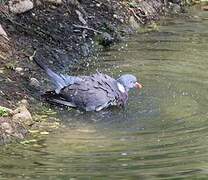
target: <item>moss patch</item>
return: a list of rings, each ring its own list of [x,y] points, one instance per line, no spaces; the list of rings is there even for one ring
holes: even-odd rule
[[[0,107],[0,117],[4,117],[9,115],[9,113],[7,109],[1,106]]]

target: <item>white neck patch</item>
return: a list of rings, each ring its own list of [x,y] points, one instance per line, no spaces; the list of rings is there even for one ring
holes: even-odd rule
[[[124,87],[121,83],[117,82],[117,86],[120,92],[125,93],[126,91]]]

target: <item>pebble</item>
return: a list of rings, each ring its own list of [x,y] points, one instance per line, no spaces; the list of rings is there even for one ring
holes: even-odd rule
[[[29,85],[35,87],[35,88],[39,88],[40,87],[40,83],[37,79],[32,77],[31,79],[30,77],[30,81]]]
[[[15,70],[17,72],[22,72],[23,70],[24,69],[20,67],[16,67]]]
[[[44,0],[47,2],[59,5],[63,3],[63,1],[61,0]]]
[[[117,19],[118,17],[118,15],[114,14],[113,13],[113,17]]]
[[[19,67],[17,67],[16,66],[15,71],[21,75],[22,77],[24,74],[23,68]]]
[[[0,23],[0,35],[7,39],[8,40],[9,40],[7,34],[1,25]]]
[[[7,3],[9,4],[9,9],[12,13],[19,14],[23,13],[32,9],[33,9],[34,6],[33,1],[29,0],[11,0]]]

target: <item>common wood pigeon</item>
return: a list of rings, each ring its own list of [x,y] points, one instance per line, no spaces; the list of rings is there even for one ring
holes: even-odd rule
[[[120,107],[124,106],[127,102],[128,98],[128,91],[133,88],[138,88],[139,90],[143,86],[138,82],[136,77],[130,74],[125,74],[121,76],[117,79],[115,79],[105,74],[98,72],[92,75],[88,76],[70,76],[56,73],[49,68],[41,62],[34,58],[34,60],[47,74],[50,78],[52,82],[55,86],[55,90],[51,91],[47,91],[43,96],[46,100],[52,103],[63,105],[76,108],[87,111],[99,111],[105,108],[112,106],[116,106]]]

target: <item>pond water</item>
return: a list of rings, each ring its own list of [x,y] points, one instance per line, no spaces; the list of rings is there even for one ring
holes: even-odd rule
[[[57,114],[64,124],[65,128],[49,135],[36,144],[22,145],[10,145],[0,148],[0,179],[37,179],[46,180],[105,179],[199,179],[207,179],[208,175],[208,12],[194,11],[195,18],[169,18],[162,21],[159,31],[139,34],[130,38],[126,41],[102,53],[99,57],[101,63],[98,69],[116,76],[122,73],[131,73],[137,75],[144,86],[141,92],[131,91],[128,105],[125,110],[113,109],[107,110],[97,113],[79,113],[75,110],[69,111],[63,110]]]

